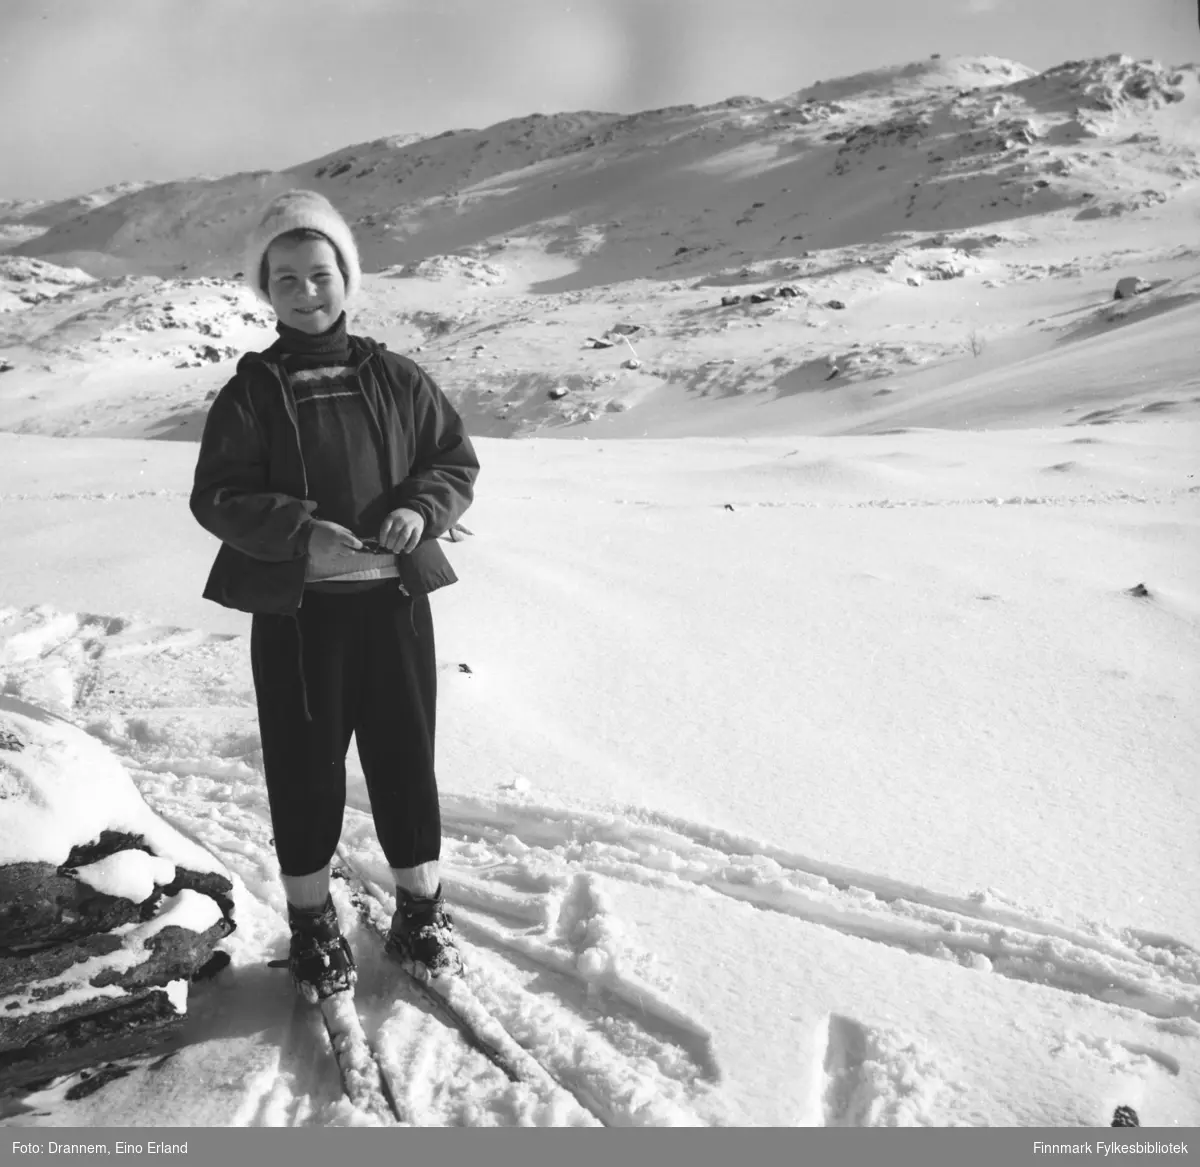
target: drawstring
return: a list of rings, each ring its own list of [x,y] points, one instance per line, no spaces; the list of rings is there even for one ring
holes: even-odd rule
[[[312,723],[312,718],[308,702],[303,652],[303,640],[299,616],[292,616],[296,631],[297,641],[298,665],[301,689],[302,705],[306,722]]]

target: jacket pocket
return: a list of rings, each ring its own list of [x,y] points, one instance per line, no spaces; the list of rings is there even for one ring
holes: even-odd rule
[[[271,562],[255,559],[223,543],[217,554],[203,594],[204,598],[233,609],[250,613],[287,614],[295,612],[302,598],[306,557],[285,561]]]
[[[411,596],[425,595],[441,587],[457,582],[458,578],[445,554],[435,538],[420,543],[414,551],[407,555],[397,556],[401,582]]]

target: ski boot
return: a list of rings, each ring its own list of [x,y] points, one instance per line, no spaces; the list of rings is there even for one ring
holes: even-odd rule
[[[342,934],[334,905],[330,896],[321,909],[304,909],[288,904],[288,918],[292,933],[288,962],[288,968],[298,992],[312,1005],[335,994],[352,989],[357,979],[355,962],[347,941]]]
[[[420,980],[459,975],[463,970],[463,963],[455,941],[451,917],[445,910],[440,883],[433,897],[418,897],[401,889],[397,890],[397,907],[393,917],[386,945],[387,952],[406,966]]]

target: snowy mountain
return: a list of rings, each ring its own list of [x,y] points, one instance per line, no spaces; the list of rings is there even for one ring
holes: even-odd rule
[[[131,272],[174,276],[183,264],[195,274],[228,275],[239,265],[241,240],[259,202],[292,185],[318,189],[344,208],[361,239],[368,271],[516,236],[570,249],[588,235],[584,270],[622,254],[625,278],[661,277],[665,268],[708,274],[737,255],[793,257],[798,234],[811,250],[872,242],[891,232],[974,228],[1093,202],[1107,207],[1155,182],[1163,198],[1200,175],[1180,159],[1200,142],[1194,111],[1199,79],[1195,65],[1177,69],[1118,57],[1070,63],[1039,74],[998,58],[939,60],[817,84],[774,101],[740,98],[708,107],[683,106],[625,116],[597,113],[526,117],[478,130],[450,131],[430,139],[388,138],[353,146],[286,170],[166,184],[74,202],[102,204],[75,214],[34,210],[21,221],[49,226],[45,234],[15,247],[14,252],[81,264],[96,253],[127,261]],[[693,244],[703,253],[671,264],[679,248]]]
[[[267,321],[235,281],[246,227],[262,200],[293,185],[312,186],[333,198],[355,226],[369,276],[354,322],[398,347],[421,350],[477,430],[503,436],[579,424],[630,436],[681,431],[673,403],[670,431],[650,405],[733,396],[791,400],[790,413],[810,429],[861,414],[867,423],[913,372],[1004,348],[1025,357],[1077,323],[1034,302],[1058,303],[1057,288],[1098,309],[1120,276],[1154,277],[1155,301],[1182,307],[1194,293],[1189,224],[1200,187],[1197,70],[1117,58],[1064,64],[1040,74],[996,58],[937,60],[818,83],[775,102],[743,97],[702,108],[683,106],[623,117],[599,113],[536,116],[425,139],[393,137],[344,149],[291,169],[100,192],[79,215],[34,209],[20,223],[55,222],[11,252],[90,273],[97,282],[28,308],[28,289],[4,277],[12,310],[0,324],[0,350],[10,364],[73,383],[63,411],[0,405],[0,425],[37,432],[134,434],[119,402],[128,360],[159,379],[165,408],[151,430],[194,437],[204,403],[238,350],[256,344]],[[105,401],[104,417],[78,411],[78,361]],[[591,341],[621,322],[638,326],[605,355],[583,356]],[[711,432],[710,408],[683,414],[691,433]],[[1049,280],[1053,286],[1006,297],[997,288]],[[721,294],[762,295],[721,312]],[[838,390],[825,404],[798,387]],[[953,291],[928,284],[946,276],[964,278]],[[803,293],[787,301],[773,294],[785,282]],[[214,365],[192,378],[168,371]]]

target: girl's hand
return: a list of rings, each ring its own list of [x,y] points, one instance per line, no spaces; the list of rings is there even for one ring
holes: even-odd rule
[[[358,538],[349,530],[333,522],[322,520],[314,520],[308,551],[310,561],[317,567],[332,566],[349,551],[360,549],[362,545]]]
[[[381,526],[379,538],[380,544],[397,554],[412,552],[419,543],[425,527],[425,521],[419,513],[407,508],[398,508],[389,514]]]

